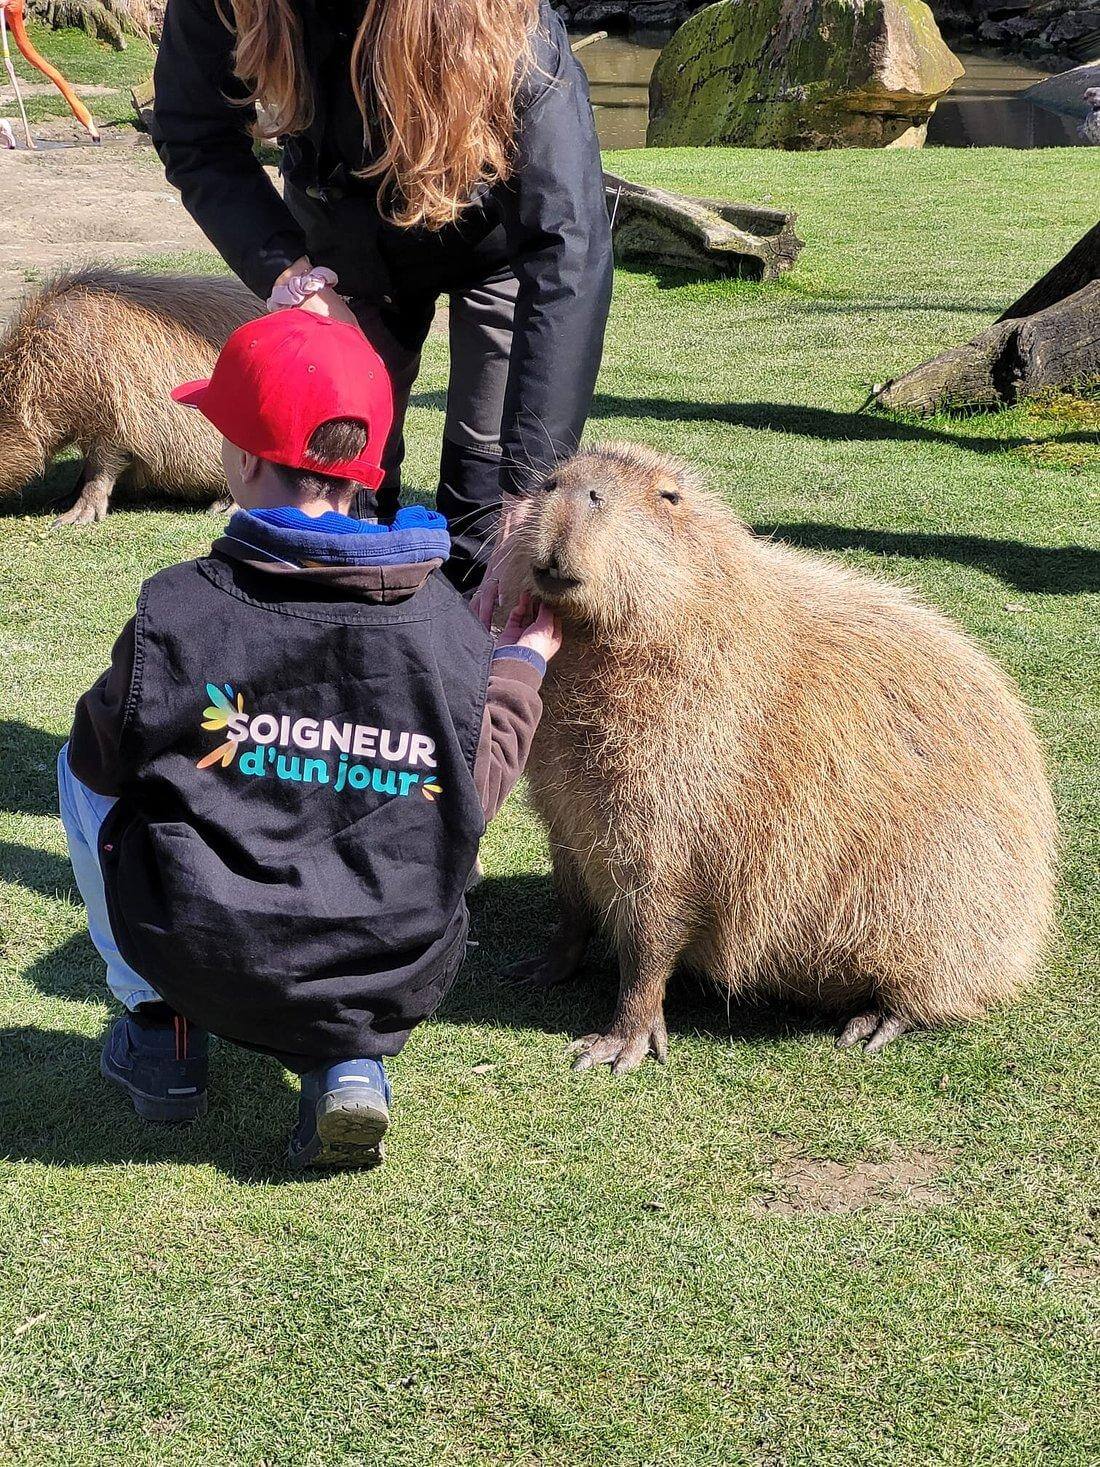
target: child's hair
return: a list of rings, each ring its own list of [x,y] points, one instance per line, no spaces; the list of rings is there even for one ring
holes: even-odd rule
[[[380,208],[395,224],[437,229],[455,220],[478,188],[509,178],[515,162],[515,98],[520,81],[532,65],[533,34],[538,18],[538,0],[366,0],[352,55],[350,79],[366,133],[371,133],[375,159],[363,173],[380,181]],[[265,136],[302,133],[314,118],[314,102],[306,66],[302,17],[295,0],[217,0],[219,7],[232,6],[236,34],[235,71],[248,90],[247,101],[264,109],[256,128]]]
[[[336,418],[321,423],[315,428],[306,445],[309,454],[321,462],[339,463],[356,458],[366,447],[368,435],[364,425],[355,419]],[[301,469],[276,464],[275,467],[286,484],[302,499],[318,498],[333,490],[345,490],[349,481],[341,477],[328,475],[314,470]]]

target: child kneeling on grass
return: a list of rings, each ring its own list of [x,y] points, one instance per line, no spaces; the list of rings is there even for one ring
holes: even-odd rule
[[[209,1033],[273,1055],[302,1076],[299,1118],[289,1146],[291,1166],[374,1164],[388,1123],[390,1090],[382,1063],[439,1004],[462,964],[468,923],[465,895],[486,820],[497,812],[522,771],[541,711],[539,684],[561,636],[549,612],[518,612],[495,645],[442,573],[450,542],[443,517],[422,508],[403,509],[391,525],[348,517],[358,486],[377,488],[393,411],[390,384],[379,356],[356,328],[290,309],[246,325],[229,338],[210,380],[177,388],[176,401],[198,408],[224,436],[223,461],[237,510],[207,556],[161,571],[142,586],[135,615],[116,642],[110,668],[80,701],[58,768],[61,813],[93,941],[107,964],[108,984],[126,1008],[107,1034],[100,1068],[150,1121],[187,1121],[206,1111]]]

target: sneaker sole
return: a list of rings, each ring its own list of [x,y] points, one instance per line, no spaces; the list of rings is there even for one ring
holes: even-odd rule
[[[166,1100],[138,1090],[129,1081],[109,1067],[105,1059],[101,1055],[100,1072],[105,1080],[127,1093],[137,1114],[144,1120],[164,1124],[186,1124],[197,1120],[206,1114],[208,1109],[208,1098],[206,1090],[186,1099]]]
[[[383,1139],[389,1127],[389,1114],[368,1099],[359,1099],[346,1092],[323,1095],[318,1103],[316,1114],[316,1134],[309,1144],[297,1152],[291,1151],[288,1158],[292,1169],[302,1169],[306,1167],[369,1168],[379,1166],[384,1159]]]

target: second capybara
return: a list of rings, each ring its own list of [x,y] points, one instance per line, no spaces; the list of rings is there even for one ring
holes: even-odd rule
[[[86,524],[104,519],[115,485],[171,499],[206,503],[226,493],[218,435],[199,413],[183,411],[168,395],[179,383],[209,375],[219,350],[233,329],[263,312],[262,304],[241,282],[231,278],[159,275],[91,268],[55,277],[25,299],[0,344],[0,496],[19,491],[63,449],[76,444],[85,459],[74,504],[59,517],[58,524]]]
[[[578,454],[548,478],[517,534],[515,565],[563,621],[564,643],[544,681],[545,708],[528,768],[533,803],[548,827],[561,920],[547,952],[520,967],[534,981],[556,982],[576,972],[595,925],[606,926],[618,949],[619,1002],[607,1030],[578,1041],[578,1067],[607,1064],[620,1073],[668,1052],[663,1003],[669,974],[679,965],[710,978],[727,997],[774,994],[843,1018],[839,1044],[877,1050],[906,1028],[970,1020],[1011,997],[1034,975],[1051,929],[1057,828],[1042,755],[1019,694],[995,663],[947,619],[904,590],[751,533],[681,465],[647,449],[613,443]]]

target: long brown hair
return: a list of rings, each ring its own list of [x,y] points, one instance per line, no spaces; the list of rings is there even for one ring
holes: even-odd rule
[[[373,126],[373,159],[362,175],[379,179],[382,211],[396,224],[436,229],[455,220],[479,185],[489,186],[510,176],[514,161],[516,88],[531,60],[531,41],[539,0],[368,0],[352,51],[351,81],[366,131]],[[237,37],[234,70],[249,90],[249,101],[263,106],[262,135],[302,132],[313,120],[314,102],[305,65],[301,15],[293,0],[231,0]]]

